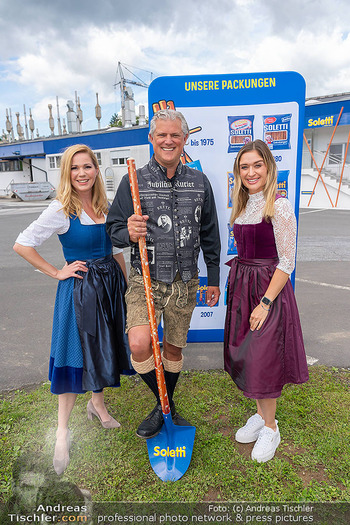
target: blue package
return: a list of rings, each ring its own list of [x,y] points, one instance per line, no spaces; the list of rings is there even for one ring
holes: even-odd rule
[[[208,281],[207,277],[198,277],[199,281],[196,298],[196,306],[201,307],[208,307],[207,300],[207,295]],[[215,306],[216,306],[220,305],[219,304],[218,302]]]
[[[227,306],[228,298],[228,277],[227,277],[225,286],[224,297],[224,306]]]
[[[199,282],[197,291],[197,295],[196,306],[207,306],[206,300],[207,284],[207,277],[199,277]]]
[[[278,171],[277,178],[277,193],[283,197],[288,197],[288,179],[290,171],[288,170],[280,170],[282,171]]]
[[[279,115],[275,115],[263,116],[263,137],[264,142],[268,145],[271,150],[290,149],[290,125],[292,114],[281,114]]]
[[[203,171],[201,165],[200,160],[197,160],[190,162],[186,164],[188,166],[199,171]]]
[[[236,243],[233,232],[233,226],[231,227],[230,223],[227,224],[228,228],[228,246],[227,255],[236,255],[237,253]]]
[[[254,115],[248,116],[228,116],[229,130],[229,142],[228,153],[238,152],[241,148],[243,146],[249,142],[253,141],[253,127]]]
[[[228,178],[228,203],[227,207],[230,208],[232,208],[232,195],[234,183],[234,177],[233,173],[228,172],[227,174]]]

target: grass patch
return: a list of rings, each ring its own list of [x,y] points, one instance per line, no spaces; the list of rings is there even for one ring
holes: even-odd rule
[[[90,395],[79,395],[73,412],[70,425],[72,436],[71,462],[62,478],[90,491],[93,501],[185,502],[228,501],[310,501],[350,501],[350,439],[349,418],[350,396],[350,370],[314,366],[310,371],[310,382],[299,386],[291,385],[285,386],[277,411],[282,440],[274,459],[264,464],[258,464],[250,459],[252,444],[242,445],[234,441],[234,433],[254,411],[254,402],[244,397],[224,371],[182,372],[176,391],[177,408],[197,429],[191,465],[185,475],[177,483],[163,483],[154,473],[150,466],[146,444],[135,435],[135,429],[154,404],[153,396],[138,377],[123,377],[121,389],[106,389],[105,396],[110,412],[123,424],[120,430],[104,430],[96,419],[89,423],[86,416],[86,405]],[[51,465],[54,447],[57,411],[57,397],[50,394],[49,384],[45,383],[31,392],[15,391],[0,398],[0,460],[2,475],[0,483],[1,499],[5,503],[12,495],[12,472],[17,458],[32,453],[41,461],[49,476],[56,476]]]

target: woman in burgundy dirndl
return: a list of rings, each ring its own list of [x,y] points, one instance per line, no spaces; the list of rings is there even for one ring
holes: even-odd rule
[[[225,369],[245,396],[256,400],[257,413],[250,417],[245,425],[237,431],[235,438],[240,443],[256,442],[252,451],[252,458],[262,463],[272,458],[280,442],[280,433],[275,415],[277,398],[281,395],[282,387],[288,383],[302,383],[308,380],[308,371],[299,316],[294,294],[289,277],[294,270],[296,247],[296,220],[291,203],[277,194],[277,168],[271,151],[263,141],[256,140],[245,145],[238,153],[234,166],[233,208],[230,220],[237,246],[238,256],[227,263],[230,267],[228,283],[227,310],[225,325],[224,355]]]

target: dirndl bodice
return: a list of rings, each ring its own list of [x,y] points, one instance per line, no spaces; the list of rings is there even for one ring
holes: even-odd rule
[[[234,224],[233,229],[234,237],[237,244],[237,251],[239,259],[278,259],[278,255],[273,230],[272,223],[264,220],[257,224]]]
[[[112,244],[109,237],[106,232],[106,228],[105,223],[89,225],[82,225],[78,217],[75,216],[70,219],[70,226],[67,232],[58,236],[62,246],[65,259],[68,263],[78,260],[85,261],[91,259],[99,259],[111,254],[112,252]]]

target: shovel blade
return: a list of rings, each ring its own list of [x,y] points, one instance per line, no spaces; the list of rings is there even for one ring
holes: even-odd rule
[[[181,478],[188,468],[191,460],[196,429],[191,426],[180,426],[174,425],[170,414],[163,414],[164,424],[158,435],[152,438],[147,439],[147,444],[150,462],[154,471],[161,480],[166,481],[176,481]]]

